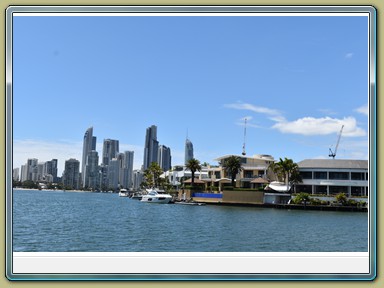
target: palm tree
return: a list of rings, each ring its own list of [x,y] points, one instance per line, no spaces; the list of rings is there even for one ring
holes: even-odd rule
[[[160,176],[163,172],[158,163],[154,162],[152,162],[148,168],[144,172],[144,179],[145,177],[144,185],[148,187],[158,187],[160,183]]]
[[[200,161],[194,158],[193,158],[189,160],[188,161],[185,166],[186,166],[186,169],[190,170],[192,175],[191,184],[191,186],[194,186],[194,175],[196,171],[201,171],[201,168]]]
[[[237,156],[233,156],[233,155],[229,157],[220,162],[220,164],[227,172],[231,177],[231,181],[233,188],[234,186],[234,182],[237,174],[241,171],[242,171],[241,160],[241,158]]]
[[[286,183],[287,187],[291,184],[295,182],[300,182],[300,177],[298,172],[299,168],[297,164],[293,162],[293,160],[285,157],[284,160],[281,157],[279,161],[273,165],[274,171],[278,174],[282,174],[284,182]],[[294,176],[296,177],[291,177]]]

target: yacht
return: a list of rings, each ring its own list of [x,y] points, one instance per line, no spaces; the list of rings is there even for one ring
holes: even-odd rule
[[[147,194],[142,196],[141,202],[155,203],[164,204],[170,203],[172,199],[172,196],[166,193],[165,191],[156,189],[146,189],[147,193]]]
[[[120,197],[128,197],[129,194],[128,193],[127,189],[120,189],[119,194]]]

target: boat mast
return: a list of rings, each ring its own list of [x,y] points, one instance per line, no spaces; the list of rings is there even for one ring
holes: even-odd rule
[[[244,121],[244,137],[243,148],[242,155],[245,156],[246,154],[245,148],[246,134],[246,128],[247,118],[245,118]]]

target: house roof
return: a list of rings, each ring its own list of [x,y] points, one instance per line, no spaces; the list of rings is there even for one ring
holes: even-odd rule
[[[337,169],[368,169],[368,160],[358,160],[336,159],[307,159],[297,163],[300,169],[301,168],[316,168]]]
[[[195,178],[194,181],[195,184],[201,184],[205,183],[205,182],[197,178]],[[192,178],[185,180],[184,183],[191,183],[192,182]]]
[[[253,179],[250,183],[261,183],[259,184],[269,183],[268,181],[260,177],[258,178]]]

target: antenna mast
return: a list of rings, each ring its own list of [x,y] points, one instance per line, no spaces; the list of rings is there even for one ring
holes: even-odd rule
[[[246,128],[247,118],[245,118],[244,121],[244,137],[243,148],[242,155],[244,155],[245,157],[246,153],[245,148],[246,132]]]
[[[329,149],[329,157],[332,157],[334,159],[336,155],[337,150],[339,145],[340,140],[344,126],[345,125],[342,125],[341,130],[340,130],[336,146],[335,145],[335,149],[334,153],[331,149],[330,147]]]

